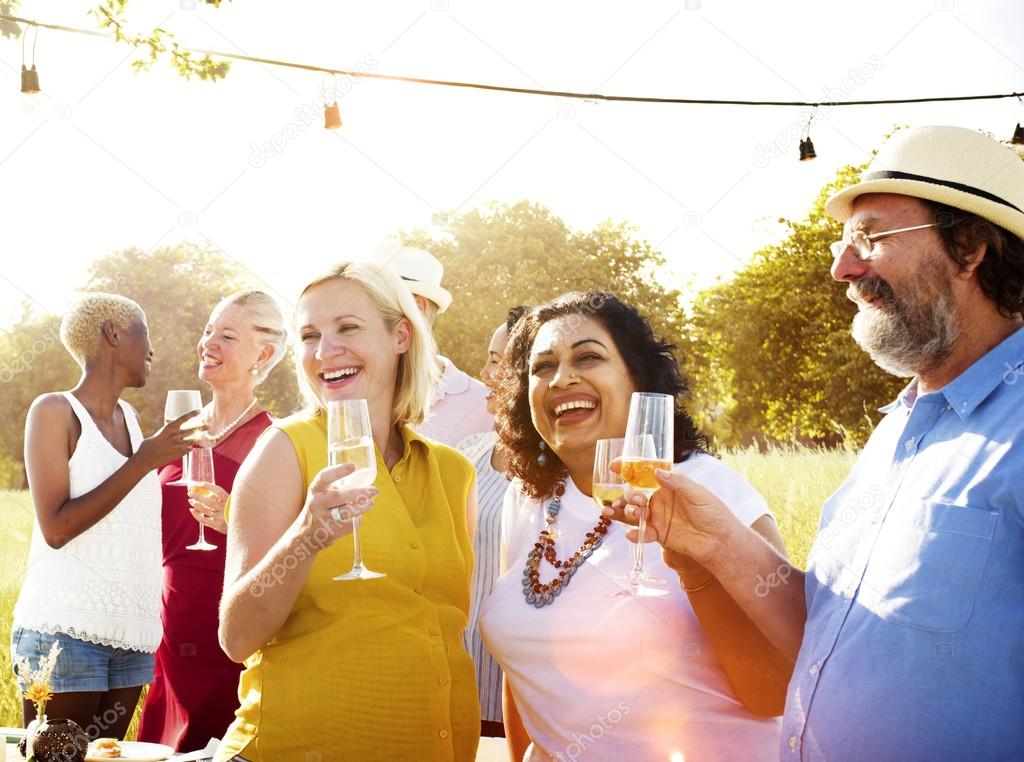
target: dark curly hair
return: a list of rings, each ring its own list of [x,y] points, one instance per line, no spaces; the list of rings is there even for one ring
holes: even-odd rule
[[[509,333],[519,319],[530,310],[530,307],[521,305],[510,308],[508,311],[505,322],[506,329]]]
[[[926,200],[922,200],[932,211],[939,224],[938,231],[948,254],[962,271],[968,264],[967,254],[980,244],[985,244],[987,249],[982,262],[976,272],[982,292],[995,302],[1001,315],[1011,319],[1024,312],[1024,241],[1002,228],[977,215]]]
[[[499,372],[500,380],[497,393],[497,422],[499,451],[507,460],[509,477],[519,477],[528,495],[537,498],[551,494],[555,484],[566,467],[550,448],[545,449],[545,464],[538,463],[541,439],[532,422],[529,399],[529,356],[540,326],[554,319],[575,315],[581,320],[592,317],[598,320],[611,336],[628,369],[636,391],[670,394],[677,400],[674,422],[674,461],[685,461],[694,451],[709,451],[708,439],[679,404],[688,392],[688,385],[673,354],[673,346],[657,338],[646,319],[611,293],[594,290],[565,294],[546,304],[535,307],[520,318],[512,329]]]

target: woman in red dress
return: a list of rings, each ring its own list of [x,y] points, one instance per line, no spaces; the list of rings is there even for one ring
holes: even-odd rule
[[[139,740],[167,744],[179,751],[203,748],[212,737],[221,738],[233,718],[238,703],[237,688],[241,666],[229,660],[218,645],[218,607],[223,585],[226,532],[224,507],[239,467],[271,419],[255,397],[255,387],[264,380],[286,349],[286,332],[282,314],[271,297],[261,291],[244,291],[226,297],[214,308],[197,347],[199,378],[212,388],[212,402],[204,408],[205,440],[199,443],[213,448],[215,482],[198,491],[168,484],[182,476],[180,459],[159,470],[162,493],[162,533],[164,580],[162,600],[163,639],[157,651],[154,678],[144,704],[138,734]],[[218,547],[211,551],[187,550],[198,536],[198,521],[207,528],[207,540]]]

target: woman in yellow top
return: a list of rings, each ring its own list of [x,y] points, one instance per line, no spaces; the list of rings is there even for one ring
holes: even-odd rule
[[[417,759],[460,762],[474,759],[479,733],[479,711],[472,663],[460,640],[468,617],[475,499],[473,467],[453,449],[415,434],[408,426],[422,420],[437,369],[431,336],[410,293],[390,270],[372,263],[345,263],[307,285],[296,307],[298,375],[314,409],[271,426],[254,448],[234,483],[219,634],[222,647],[232,659],[246,662],[239,689],[241,705],[215,759],[219,761],[238,755],[254,762]],[[374,486],[348,490],[338,481],[354,468],[347,464],[327,468],[326,403],[332,400],[366,398],[379,462]],[[364,513],[360,536],[365,566],[387,575],[378,579],[338,582],[331,579],[352,566],[351,521],[336,519]]]

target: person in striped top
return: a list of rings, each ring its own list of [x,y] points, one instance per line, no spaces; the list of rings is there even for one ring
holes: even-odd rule
[[[502,709],[502,670],[484,646],[478,628],[481,604],[490,594],[499,573],[499,561],[502,503],[509,481],[505,474],[506,463],[495,448],[497,434],[494,430],[465,437],[456,448],[472,462],[476,471],[478,499],[477,529],[474,539],[474,566],[469,623],[463,637],[464,643],[474,662],[481,710],[481,736],[504,737]],[[505,321],[494,330],[488,347],[486,360],[479,374],[489,391],[486,401],[488,414],[495,414],[494,388],[498,380],[497,373],[512,328],[529,307],[517,306],[509,310]]]

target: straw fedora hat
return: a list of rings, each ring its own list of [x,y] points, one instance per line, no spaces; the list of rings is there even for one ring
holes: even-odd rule
[[[438,314],[446,312],[452,301],[452,294],[441,286],[444,270],[443,264],[427,251],[413,247],[381,246],[373,252],[372,259],[391,268],[395,272],[414,295],[418,295],[430,300],[438,306]]]
[[[1014,151],[979,132],[955,126],[928,126],[901,130],[885,143],[871,162],[858,183],[836,193],[826,202],[825,211],[837,220],[844,221],[851,215],[854,199],[868,193],[892,193],[925,199],[976,214],[1024,240],[1024,162]]]

